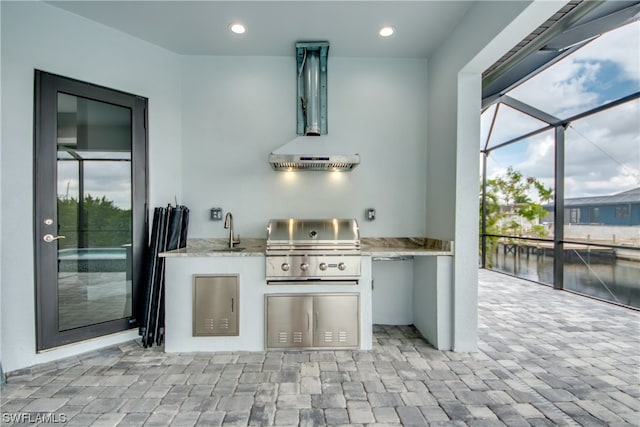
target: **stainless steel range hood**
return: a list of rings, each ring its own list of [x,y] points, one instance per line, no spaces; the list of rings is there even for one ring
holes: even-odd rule
[[[273,169],[279,171],[352,171],[360,162],[360,158],[359,154],[344,154],[340,150],[344,148],[336,139],[326,135],[318,136],[299,136],[276,150],[269,155],[269,161]]]
[[[298,83],[297,94],[297,131],[298,137],[269,154],[269,162],[274,170],[281,171],[350,171],[359,164],[360,158],[358,154],[342,154],[339,147],[331,147],[336,143],[327,137],[327,55],[329,46],[328,42],[300,42],[296,44],[297,71]]]
[[[290,154],[278,154],[270,153],[269,160],[274,170],[283,171],[350,171],[359,164],[359,154],[347,155],[312,155]]]

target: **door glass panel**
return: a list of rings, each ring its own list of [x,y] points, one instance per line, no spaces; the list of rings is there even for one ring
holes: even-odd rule
[[[58,240],[58,318],[60,331],[72,329],[131,316],[132,281],[131,261],[132,225],[132,168],[131,159],[132,137],[132,111],[127,108],[58,92],[57,105],[57,203],[58,235],[65,237]]]

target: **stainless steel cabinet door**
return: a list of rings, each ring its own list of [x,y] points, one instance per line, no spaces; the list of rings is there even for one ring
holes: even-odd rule
[[[313,306],[314,312],[314,347],[355,347],[359,346],[359,302],[358,295],[346,294],[348,295],[318,295],[314,296]]]
[[[194,275],[193,284],[193,336],[239,336],[238,319],[238,285],[239,279],[237,275]]]
[[[267,295],[266,300],[267,324],[266,329],[267,348],[288,348],[309,347],[313,344],[312,333],[312,329],[313,297],[304,295]]]

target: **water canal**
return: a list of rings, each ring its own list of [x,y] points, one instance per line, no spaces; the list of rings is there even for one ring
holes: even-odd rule
[[[577,250],[570,250],[565,252],[566,261],[564,267],[564,288],[570,290],[625,305],[640,308],[640,251],[627,250],[623,253],[613,254],[605,252],[600,256]],[[547,251],[537,254],[516,253],[504,250],[503,245],[499,245],[493,257],[493,265],[491,269],[548,285],[553,285],[553,251]]]

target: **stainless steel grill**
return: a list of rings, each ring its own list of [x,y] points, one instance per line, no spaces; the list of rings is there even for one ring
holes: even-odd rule
[[[358,284],[361,274],[361,255],[359,229],[355,219],[271,219],[267,228],[266,259],[266,278],[268,284],[309,284],[319,282],[327,284]]]

